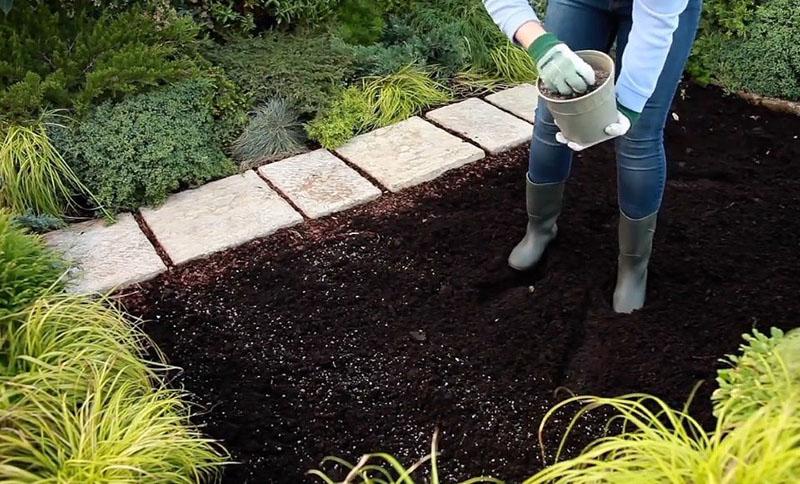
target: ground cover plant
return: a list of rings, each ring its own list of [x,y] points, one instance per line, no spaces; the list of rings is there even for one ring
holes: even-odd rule
[[[718,90],[685,85],[667,124],[667,147],[671,161],[665,201],[656,238],[648,307],[630,316],[614,315],[609,301],[614,285],[618,207],[611,147],[605,146],[576,155],[558,240],[540,269],[528,275],[509,271],[505,258],[523,229],[525,148],[491,157],[404,192],[386,195],[372,204],[303,225],[202,261],[192,262],[154,280],[124,299],[127,309],[153,322],[144,327],[174,363],[186,369],[179,381],[209,412],[197,417],[212,437],[223,439],[237,465],[225,469],[224,482],[257,481],[267,474],[277,483],[303,482],[325,456],[338,455],[352,459],[380,448],[408,467],[428,452],[433,428],[441,429],[437,474],[442,482],[459,482],[482,474],[521,483],[552,462],[571,414],[556,414],[544,434],[545,459],[537,439],[542,416],[563,398],[553,390],[564,387],[579,394],[601,395],[652,394],[674,409],[682,409],[697,381],[705,380],[685,412],[709,433],[717,423],[711,398],[720,358],[736,352],[741,334],[773,326],[786,330],[795,326],[798,307],[797,232],[797,144],[788,141],[798,131],[798,118],[755,108]],[[570,459],[605,432],[607,414],[590,412],[574,426],[561,458]],[[330,461],[321,469],[336,480],[348,472]],[[422,465],[412,477],[419,482],[429,478],[430,466]]]
[[[796,28],[800,20],[800,5],[790,0],[715,0],[707,3],[699,36],[689,68],[693,76],[701,81],[718,83],[731,90],[742,90],[761,95],[800,101],[800,81],[798,77],[798,43],[800,39],[800,29]]]
[[[214,132],[213,102],[215,87],[209,80],[194,79],[147,93],[138,94],[118,103],[106,103],[98,106],[84,122],[72,129],[61,129],[53,134],[59,146],[79,176],[102,205],[114,211],[135,209],[143,205],[154,205],[163,202],[169,194],[183,187],[189,187],[233,173],[236,169],[222,150],[220,143],[210,134]]]

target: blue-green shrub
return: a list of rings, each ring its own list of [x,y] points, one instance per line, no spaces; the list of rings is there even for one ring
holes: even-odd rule
[[[275,97],[283,97],[292,102],[302,114],[314,114],[331,102],[343,84],[350,71],[351,58],[348,52],[328,35],[298,36],[269,32],[260,37],[247,38],[209,49],[205,55],[213,62],[222,67],[229,78],[240,87],[253,107]]]
[[[254,110],[248,124],[242,133],[232,145],[232,154],[240,164],[240,168],[245,169],[270,161],[294,155],[304,150],[305,134],[297,113],[289,102],[279,97],[268,101]]]
[[[108,102],[96,108],[85,121],[69,132],[57,131],[53,134],[57,145],[68,158],[78,175],[104,207],[115,211],[135,209],[141,206],[161,203],[171,192],[233,173],[236,168],[222,151],[220,141],[214,137],[215,123],[212,112],[215,87],[211,81],[197,79],[186,81],[151,92],[130,97],[116,104]]]

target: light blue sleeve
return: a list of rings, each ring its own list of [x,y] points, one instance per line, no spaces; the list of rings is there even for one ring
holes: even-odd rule
[[[483,0],[485,8],[493,20],[507,37],[513,42],[515,42],[514,36],[518,29],[524,24],[530,21],[538,21],[538,18],[530,4],[527,0]]]
[[[634,0],[632,15],[633,23],[622,58],[622,67],[617,84],[617,100],[624,106],[636,112],[641,112],[655,89],[672,44],[673,35],[679,24],[679,17],[687,7],[689,0]]]

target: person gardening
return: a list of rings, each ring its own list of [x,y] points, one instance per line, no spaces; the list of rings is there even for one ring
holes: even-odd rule
[[[484,0],[484,6],[494,21],[509,39],[527,49],[537,66],[541,82],[548,90],[564,96],[576,96],[586,92],[595,82],[595,71],[576,54],[574,50],[596,50],[608,52],[616,42],[616,89],[618,121],[604,127],[605,133],[615,138],[619,211],[619,250],[617,280],[613,298],[613,309],[619,313],[630,313],[644,306],[646,291],[647,273],[658,211],[663,197],[666,174],[666,157],[663,143],[665,123],[696,34],[702,9],[702,0],[549,0],[544,27],[527,0]],[[561,211],[565,182],[569,175],[574,152],[585,148],[563,136],[541,98],[538,105],[526,180],[526,199],[528,222],[525,236],[513,249],[508,259],[509,266],[517,270],[528,270],[535,266],[557,233],[556,221]]]

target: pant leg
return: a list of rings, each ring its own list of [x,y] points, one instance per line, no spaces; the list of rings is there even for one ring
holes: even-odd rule
[[[548,5],[545,21],[545,28],[567,44],[573,50],[590,49],[608,51],[613,40],[613,35],[616,30],[614,17],[609,10],[609,0],[551,0]],[[556,141],[555,134],[559,131],[545,103],[540,98],[537,109],[536,119],[530,152],[528,176],[534,183],[553,183],[565,181],[569,174],[572,160],[572,150]]]
[[[646,104],[639,120],[625,136],[616,139],[616,146],[618,189],[618,198],[621,211],[631,219],[641,219],[658,211],[662,202],[667,170],[664,143],[664,128],[674,96],[680,81],[694,41],[700,18],[702,7],[702,0],[690,0],[687,9],[680,17],[679,26],[673,36],[673,42],[663,70],[658,80],[655,91]],[[617,41],[617,65],[620,65],[632,23],[629,6],[626,14],[622,12]]]

